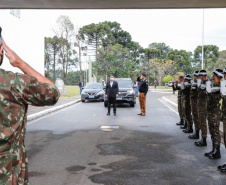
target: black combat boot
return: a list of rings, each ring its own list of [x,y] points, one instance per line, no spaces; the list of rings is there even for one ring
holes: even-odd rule
[[[187,129],[182,131],[185,133],[193,133],[193,129],[192,126],[189,125]]]
[[[226,164],[224,164],[217,167],[220,170],[224,168],[226,168]],[[226,169],[225,170],[226,170]],[[226,171],[225,172],[226,172]]]
[[[188,136],[189,139],[199,139],[199,130],[196,130],[193,134]]]
[[[220,147],[220,145],[215,145],[214,148],[214,153],[213,151],[212,155],[209,156],[209,159],[217,159],[221,158]]]
[[[180,122],[176,123],[177,126],[183,125],[184,123],[183,119],[181,119]]]
[[[200,147],[207,146],[206,138],[202,138],[200,142],[195,143],[196,145],[196,146]]]
[[[207,156],[208,157],[213,154],[214,150],[214,144],[212,144],[212,150],[209,152],[204,154],[204,156]]]
[[[187,122],[185,121],[183,126],[179,127],[182,129],[187,129]]]
[[[226,171],[226,164],[222,165],[224,166],[220,166],[222,167],[217,169],[221,170],[220,171],[225,173]]]

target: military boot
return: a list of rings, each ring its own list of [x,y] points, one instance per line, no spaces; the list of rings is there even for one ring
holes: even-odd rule
[[[206,138],[202,138],[200,142],[195,143],[196,145],[197,146],[202,147],[203,146],[207,146]]]
[[[189,125],[187,129],[182,131],[185,133],[193,133],[193,129],[192,126]]]
[[[204,154],[204,156],[207,156],[208,157],[213,154],[214,150],[214,144],[212,144],[212,150],[209,152]]]
[[[181,118],[180,122],[179,122],[175,124],[179,126],[184,124],[183,118],[182,120]]]
[[[182,129],[187,129],[187,122],[185,121],[183,126],[179,127]]]
[[[220,147],[220,145],[215,145],[214,148],[214,153],[213,151],[212,155],[209,156],[209,159],[217,159],[221,158]]]
[[[225,173],[226,171],[226,164],[225,166],[223,165],[220,169],[220,171]]]
[[[224,164],[217,167],[219,170],[220,170],[224,168],[226,168],[226,164]],[[225,172],[226,172],[226,171],[225,170]]]
[[[188,136],[189,139],[199,139],[199,130],[196,130],[193,134]]]

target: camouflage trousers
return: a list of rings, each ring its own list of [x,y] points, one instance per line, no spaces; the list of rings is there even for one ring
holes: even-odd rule
[[[224,111],[222,116],[223,122],[223,135],[225,147],[226,149],[226,111],[224,114]]]
[[[183,101],[183,105],[184,117],[186,122],[188,126],[192,126],[193,124],[191,112],[191,108],[190,101],[189,99],[184,99]]]
[[[221,143],[221,139],[219,127],[220,125],[221,115],[220,104],[219,102],[221,98],[221,95],[219,94],[210,94],[209,96],[208,94],[207,106],[208,118],[207,116],[208,121],[209,131],[211,135],[211,139],[214,145],[220,145]]]
[[[182,109],[183,111],[182,106],[182,101],[181,97],[178,97],[178,111],[180,119],[183,119],[183,116]]]
[[[211,112],[209,113],[208,111],[208,123],[209,131],[211,135],[211,139],[214,145],[220,145],[221,143],[221,138],[219,128],[220,124],[221,114],[220,110],[216,112]]]
[[[198,120],[198,111],[197,102],[197,98],[191,98],[190,101],[191,104],[192,118],[193,121],[195,126],[195,130],[200,130],[200,126]]]
[[[202,137],[205,138],[207,137],[207,111],[206,99],[204,97],[203,99],[199,98],[197,102],[197,106],[198,118],[198,122],[200,126],[200,128],[202,132]]]

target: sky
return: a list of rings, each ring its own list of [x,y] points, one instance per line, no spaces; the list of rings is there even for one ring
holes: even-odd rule
[[[174,49],[182,49],[193,52],[198,45],[202,45],[203,10],[203,9],[165,9],[163,10],[160,9],[156,10],[22,10],[21,15],[26,22],[36,21],[41,27],[39,31],[40,32],[47,37],[55,36],[52,29],[56,24],[57,18],[61,15],[69,16],[72,22],[75,26],[80,27],[92,23],[97,23],[105,21],[115,21],[121,24],[122,29],[130,33],[134,42],[139,42],[142,47],[148,47],[149,44],[155,42],[162,42]],[[204,44],[210,44],[217,45],[220,50],[226,50],[226,26],[225,22],[226,18],[226,9],[205,9],[204,12]]]

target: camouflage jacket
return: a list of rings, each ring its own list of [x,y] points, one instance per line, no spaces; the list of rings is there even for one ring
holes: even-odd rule
[[[192,89],[191,87],[190,94],[190,98],[193,99],[197,99],[198,97],[198,92],[196,87],[196,89]]]
[[[24,143],[26,130],[27,114],[28,105],[42,106],[47,105],[51,105],[55,104],[58,100],[59,96],[59,92],[56,87],[50,85],[37,82],[36,78],[31,76],[17,73],[8,72],[0,69],[0,132],[0,185],[21,185],[28,184],[28,169],[27,171],[28,163]]]
[[[206,89],[201,89],[199,86],[197,89],[198,95],[198,99],[206,99],[207,98],[207,94]],[[203,83],[206,84],[206,82]]]
[[[184,100],[189,100],[190,98],[190,93],[191,87],[190,86],[186,86],[185,89],[182,90],[182,94],[184,95],[183,98],[184,96]]]
[[[217,92],[208,94],[207,109],[207,110],[209,113],[214,112],[219,112],[220,110],[220,104],[221,96],[220,91]],[[213,87],[220,87],[220,82],[216,83],[213,83]]]

